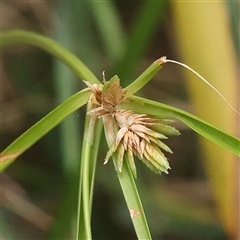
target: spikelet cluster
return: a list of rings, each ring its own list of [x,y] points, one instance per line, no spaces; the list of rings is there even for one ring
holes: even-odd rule
[[[138,158],[149,168],[156,173],[160,173],[163,172],[168,173],[168,169],[170,169],[169,163],[162,151],[163,150],[167,152],[172,153],[171,149],[161,141],[168,138],[164,135],[179,135],[179,131],[168,125],[172,123],[172,121],[167,119],[163,119],[153,116],[145,114],[140,114],[136,113],[132,110],[126,110],[118,109],[117,107],[124,99],[125,94],[120,85],[119,77],[115,76],[109,81],[104,81],[104,85],[91,84],[85,81],[92,93],[89,100],[93,103],[94,108],[87,113],[91,115],[101,117],[108,115],[108,121],[114,121],[117,125],[119,129],[107,154],[104,163],[106,164],[112,155],[115,153],[117,157],[117,170],[121,172],[124,159],[127,160],[133,174],[136,178],[136,168],[134,160],[134,155]],[[104,124],[105,130],[109,131],[109,124],[105,120]]]

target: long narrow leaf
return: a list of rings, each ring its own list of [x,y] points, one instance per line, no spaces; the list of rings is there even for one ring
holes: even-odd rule
[[[64,102],[43,118],[24,133],[18,138],[2,152],[0,160],[0,173],[8,166],[20,155],[29,148],[37,141],[41,138],[53,128],[61,122],[70,114],[75,111],[82,106],[87,103],[90,93],[88,90],[82,90],[74,95]]]
[[[240,157],[240,140],[218,129],[197,117],[191,114],[177,108],[160,103],[153,101],[134,96],[129,98],[130,101],[121,104],[121,108],[128,109],[134,109],[135,112],[151,114],[161,117],[173,117],[177,118],[183,122],[195,131],[204,137],[212,141],[221,146],[226,148]]]
[[[31,45],[36,46],[46,51],[62,61],[64,63],[79,77],[92,83],[99,83],[97,77],[88,69],[84,63],[67,49],[57,42],[47,37],[37,34],[26,31],[18,30],[13,30],[11,31],[1,32],[0,39],[0,47],[5,47],[14,44],[18,43],[27,44]]]
[[[163,60],[161,60],[165,57],[162,57],[153,62],[137,79],[125,88],[124,89],[125,93],[126,92],[125,98],[126,98],[134,94],[138,91],[151,80],[156,73],[162,68]]]

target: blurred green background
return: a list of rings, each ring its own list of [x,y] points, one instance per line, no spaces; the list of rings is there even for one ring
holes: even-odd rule
[[[128,85],[157,58],[165,55],[170,59],[181,61],[191,66],[215,85],[233,105],[237,106],[238,94],[239,25],[239,3],[230,1],[206,3],[171,1],[89,1],[57,2],[41,1],[12,2],[4,1],[0,3],[1,11],[1,30],[23,29],[43,34],[56,40],[73,52],[101,79],[103,70],[109,80],[115,73],[120,77],[122,86]],[[177,120],[175,125],[182,135],[178,137],[173,137],[165,141],[175,153],[167,155],[172,169],[169,175],[156,175],[148,169],[139,161],[137,165],[138,176],[137,183],[153,239],[197,239],[237,239],[239,235],[239,204],[239,164],[236,157],[212,143],[206,142],[191,130]],[[0,230],[2,239],[74,239],[76,224],[79,164],[85,109],[80,109],[52,131],[25,153],[1,175],[1,223]],[[83,83],[62,64],[43,51],[26,45],[17,45],[1,50],[1,150],[60,103],[84,87]],[[203,84],[196,78],[187,82],[192,76],[180,67],[169,64],[165,66],[143,90],[141,95],[191,112],[231,134],[238,135],[239,120],[223,101]],[[92,218],[93,239],[136,239],[130,217],[111,161],[105,166],[103,162],[107,150],[105,139],[102,140],[97,169]]]

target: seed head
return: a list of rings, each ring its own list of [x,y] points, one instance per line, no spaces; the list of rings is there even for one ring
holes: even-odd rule
[[[105,114],[111,113],[115,112],[116,108],[116,107],[124,98],[125,94],[120,85],[120,79],[116,75],[109,81],[104,81],[104,85],[102,85],[92,84],[86,81],[83,82],[89,87],[89,88],[92,92],[92,93],[89,100],[91,103],[95,104],[95,108],[92,109],[88,114],[92,115],[96,115],[99,117],[103,116]]]
[[[136,178],[136,168],[134,160],[134,156],[136,156],[153,171],[157,173],[163,172],[167,173],[170,168],[167,158],[163,154],[162,150],[172,153],[171,149],[161,141],[168,138],[164,135],[179,135],[179,132],[174,128],[168,125],[173,121],[170,120],[162,119],[146,114],[139,114],[135,113],[131,110],[121,110],[117,109],[118,104],[124,100],[125,94],[120,85],[119,77],[115,76],[109,81],[103,81],[104,85],[91,84],[85,81],[86,84],[92,92],[89,100],[94,108],[87,113],[91,115],[100,117],[104,117],[104,122],[105,132],[108,131],[115,132],[108,128],[116,124],[120,128],[114,138],[113,143],[108,152],[105,159],[104,164],[106,164],[111,156],[116,152],[117,158],[117,170],[121,173],[124,158],[126,158],[133,174]]]
[[[153,171],[157,173],[163,172],[168,173],[168,169],[170,169],[169,163],[163,153],[162,150],[172,153],[171,149],[160,140],[163,139],[168,139],[165,135],[161,133],[161,125],[163,130],[162,132],[166,133],[166,125],[162,124],[163,120],[155,117],[144,114],[137,114],[130,110],[116,110],[114,114],[112,114],[118,125],[119,129],[114,142],[108,152],[104,163],[108,163],[107,162],[114,152],[116,152],[118,160],[118,171],[122,171],[122,164],[124,156],[126,155],[128,162],[133,173],[136,178],[136,169],[134,161],[134,155],[136,156]],[[167,126],[168,132],[174,135],[179,135],[179,132],[174,127]],[[155,127],[158,128],[158,132],[154,130]]]

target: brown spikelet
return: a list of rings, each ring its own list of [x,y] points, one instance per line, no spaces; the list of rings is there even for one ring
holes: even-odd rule
[[[105,159],[104,164],[106,164],[111,156],[116,153],[117,157],[116,168],[121,173],[123,161],[125,156],[134,175],[136,178],[136,169],[134,161],[134,155],[136,156],[153,171],[157,173],[163,172],[168,173],[168,169],[170,169],[169,163],[161,150],[172,153],[171,149],[160,140],[168,138],[165,135],[177,135],[180,133],[174,128],[169,125],[171,122],[145,114],[139,114],[135,113],[131,110],[118,110],[117,105],[123,101],[125,96],[123,89],[121,88],[119,78],[115,76],[109,81],[104,81],[104,85],[98,86],[98,85],[85,82],[92,92],[92,94],[89,101],[93,103],[93,109],[87,113],[100,117],[104,116],[104,123],[105,131],[114,132],[108,127],[114,122],[120,128],[116,135],[114,133],[113,143],[108,152]]]

